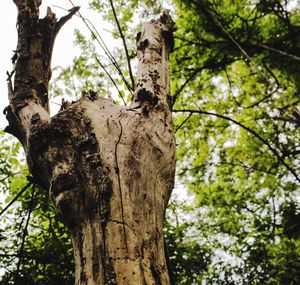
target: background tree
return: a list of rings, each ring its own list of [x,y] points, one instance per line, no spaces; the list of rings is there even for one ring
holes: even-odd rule
[[[177,44],[174,55],[173,72],[173,88],[176,100],[173,111],[180,115],[175,118],[180,127],[177,132],[178,156],[180,160],[178,174],[195,194],[199,210],[199,241],[205,245],[210,244],[215,253],[205,277],[201,278],[209,283],[228,284],[294,284],[299,282],[299,226],[295,219],[299,212],[299,202],[297,195],[299,188],[299,43],[299,11],[287,1],[196,1],[176,1],[178,7],[177,34]],[[222,259],[219,255],[225,255],[229,261]]]

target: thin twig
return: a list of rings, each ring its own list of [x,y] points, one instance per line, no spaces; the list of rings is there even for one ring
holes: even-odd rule
[[[103,28],[103,30],[115,36],[116,37],[120,38],[120,35],[116,33],[114,33],[114,32],[107,29]]]
[[[132,90],[131,86],[127,81],[121,69],[116,60],[111,53],[107,47],[104,41],[95,27],[92,22],[88,19],[83,17],[81,13],[78,10],[78,15],[84,23],[90,32],[91,32],[92,36],[98,43],[104,52],[117,70],[122,80],[128,89],[131,93],[131,95],[133,90]],[[70,3],[75,7],[75,6],[72,1],[73,0],[69,0]],[[91,28],[90,26],[91,24]]]
[[[70,13],[66,15],[59,19],[59,20],[55,25],[53,33],[54,33],[54,38],[58,33],[59,31],[65,23],[69,20],[79,11],[80,7],[78,6],[72,6],[74,7],[67,11]]]
[[[129,74],[131,81],[132,86],[132,90],[134,90],[134,85],[135,85],[134,81],[134,77],[133,76],[132,71],[129,54],[125,38],[121,27],[118,19],[116,13],[113,2],[114,1],[110,0],[110,2],[113,13],[118,29],[120,36],[122,40],[126,56],[129,73]]]
[[[226,165],[230,165],[234,167],[242,167],[247,170],[252,171],[256,171],[265,173],[271,175],[276,176],[276,175],[275,171],[274,173],[267,169],[264,169],[253,166],[249,166],[242,163],[238,163],[226,161],[222,161],[218,162],[210,162],[199,165],[196,166],[190,169],[185,169],[178,174],[178,176],[182,176],[183,175],[188,171],[192,171],[209,166],[215,166],[213,165],[219,166]]]
[[[234,95],[233,92],[232,83],[231,81],[226,67],[225,66],[224,70],[228,84],[229,88],[229,90],[231,97],[235,102],[238,106],[241,105],[237,100]]]
[[[194,70],[186,80],[180,87],[172,97],[172,108],[175,104],[177,99],[180,94],[188,84],[189,82],[195,78],[195,77],[200,71],[201,70],[197,69],[195,70]]]
[[[214,21],[216,22],[216,23],[227,36],[242,53],[248,60],[250,62],[252,62],[253,61],[251,57],[248,54],[242,47],[229,32],[228,32],[217,18],[212,16]]]
[[[4,213],[5,213],[8,208],[15,203],[20,196],[33,184],[30,181],[29,183],[25,185],[19,193],[15,196],[11,202],[9,202],[7,206],[1,211],[0,216]]]
[[[298,182],[300,183],[300,179],[295,171],[286,163],[284,159],[275,148],[272,147],[269,142],[256,132],[243,124],[242,123],[231,118],[226,116],[211,112],[199,110],[189,109],[176,109],[171,111],[175,112],[190,113],[204,114],[214,116],[225,120],[230,121],[244,129],[260,140],[263,144],[267,146],[269,149],[278,159],[293,175]]]
[[[25,253],[24,253],[21,255],[17,253],[10,254],[6,254],[0,253],[0,257],[8,258],[12,259],[19,258],[23,258],[27,259],[34,260],[45,263],[45,262],[49,263],[50,260],[52,262],[50,263],[60,264],[60,261],[57,261],[57,257],[54,252],[51,256],[51,254],[45,254],[41,256],[38,255],[33,253],[32,255]]]
[[[275,52],[284,56],[286,56],[298,61],[300,61],[300,57],[297,56],[283,51],[267,46],[263,44],[258,44],[258,46],[268,50],[271,51]]]
[[[74,79],[74,72],[80,60],[80,56],[76,61],[74,65],[73,66],[72,68],[70,65],[70,67],[71,83],[75,93],[75,97],[77,101],[78,100],[78,96],[79,98],[77,91],[76,85]]]
[[[228,32],[220,21],[215,17],[211,14],[211,16],[213,20],[219,27],[222,31],[229,39],[238,49],[246,58],[249,62],[253,64],[252,68],[255,68],[255,71],[261,75],[267,82],[268,80],[268,78],[264,72],[257,67],[258,65],[256,62],[247,52],[232,35]],[[215,12],[216,14],[216,11]]]
[[[110,79],[117,90],[125,106],[127,106],[126,102],[125,102],[123,94],[122,94],[114,80],[104,66],[96,56],[95,58],[96,60],[101,67],[105,72]]]
[[[48,217],[49,225],[49,230],[52,234],[54,238],[58,243],[60,247],[61,252],[63,253],[66,258],[67,256],[67,249],[66,247],[58,237],[53,227],[52,222],[52,218],[50,216],[46,215],[47,219]]]
[[[184,119],[180,125],[176,128],[174,132],[177,133],[177,132],[189,119],[193,114],[194,113],[190,113],[187,118]]]
[[[0,179],[0,183],[4,181],[10,177],[12,177],[16,175],[21,173],[21,171],[19,171],[17,172],[8,174],[4,177]],[[1,175],[3,175],[2,173]]]
[[[91,32],[94,38],[98,43],[101,47],[118,72],[122,80],[131,94],[133,90],[128,82],[125,77],[119,65],[116,60],[107,47],[104,41],[95,27],[92,23],[92,22],[87,19],[85,20],[88,22],[89,22],[95,31],[95,33]]]
[[[28,211],[27,218],[25,226],[23,230],[22,240],[20,249],[19,254],[19,258],[18,262],[17,267],[15,278],[16,283],[18,283],[17,281],[19,277],[19,275],[22,259],[23,253],[26,237],[28,231],[27,231],[31,214],[33,210],[35,194],[35,191],[33,191],[32,194]]]
[[[245,107],[246,108],[252,108],[258,105],[268,99],[272,97],[278,90],[280,86],[280,82],[279,81],[271,69],[263,62],[263,66],[272,77],[275,81],[276,85],[276,89],[272,92],[268,94],[261,99],[255,102],[249,106]]]

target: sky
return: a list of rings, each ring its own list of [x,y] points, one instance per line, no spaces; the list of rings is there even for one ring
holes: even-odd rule
[[[8,106],[7,96],[6,77],[6,71],[11,70],[11,66],[10,59],[13,54],[12,50],[16,48],[16,15],[17,17],[16,9],[12,0],[6,0],[1,2],[0,17],[0,37],[1,41],[0,48],[0,130],[6,125],[6,120],[4,115],[2,111],[7,104]]]
[[[8,105],[7,94],[7,85],[6,80],[7,78],[6,71],[12,71],[11,59],[13,55],[17,45],[17,32],[16,28],[17,10],[13,0],[1,0],[0,19],[0,37],[1,41],[0,48],[0,129],[4,129],[7,124],[6,119],[2,111]],[[73,15],[73,18],[66,23],[58,35],[55,44],[52,59],[52,67],[58,66],[66,66],[71,64],[74,56],[80,52],[76,47],[73,46],[74,34],[74,29],[78,29],[84,33],[89,32],[79,17]],[[103,22],[100,15],[95,12],[88,9],[88,1],[80,0],[73,0],[74,4],[81,7],[80,11],[82,15],[92,21],[97,28],[104,40],[111,41],[111,38],[109,34],[106,30],[111,28],[108,23]],[[41,7],[40,18],[45,16],[47,7],[49,6],[58,18],[64,16],[67,12],[60,8],[69,9],[72,7],[69,0],[43,0],[43,3]],[[52,109],[56,107],[53,105]],[[57,6],[62,8],[55,7]]]

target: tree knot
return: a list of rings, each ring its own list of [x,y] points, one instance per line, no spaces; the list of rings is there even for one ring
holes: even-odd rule
[[[159,98],[154,94],[148,90],[144,88],[143,88],[137,91],[137,100],[141,102],[141,103],[148,102],[150,106],[154,107],[155,106],[157,105]]]
[[[95,91],[91,90],[87,91],[83,91],[82,93],[82,97],[86,98],[92,101],[95,101],[96,100],[98,95],[97,94]]]

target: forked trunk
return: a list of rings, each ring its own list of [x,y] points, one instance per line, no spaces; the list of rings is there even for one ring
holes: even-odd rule
[[[44,19],[38,19],[40,0],[28,1],[14,0],[19,10],[18,23],[19,39],[17,53],[15,57],[15,77],[14,88],[10,88],[10,105],[7,109],[8,126],[6,130],[18,137],[25,149],[29,166],[34,178],[43,188],[48,189],[60,216],[70,230],[74,248],[76,268],[75,273],[76,284],[131,284],[169,284],[169,280],[165,258],[162,228],[166,206],[173,187],[175,164],[175,146],[169,101],[169,71],[168,58],[172,43],[173,22],[167,13],[163,14],[160,19],[144,24],[142,31],[137,37],[138,56],[139,62],[136,86],[131,105],[126,107],[114,105],[111,100],[103,98],[91,91],[83,93],[83,97],[53,117],[49,117],[47,90],[51,72],[50,63],[54,39],[61,26],[76,12],[77,8],[72,9],[69,15],[57,21],[50,9]]]

